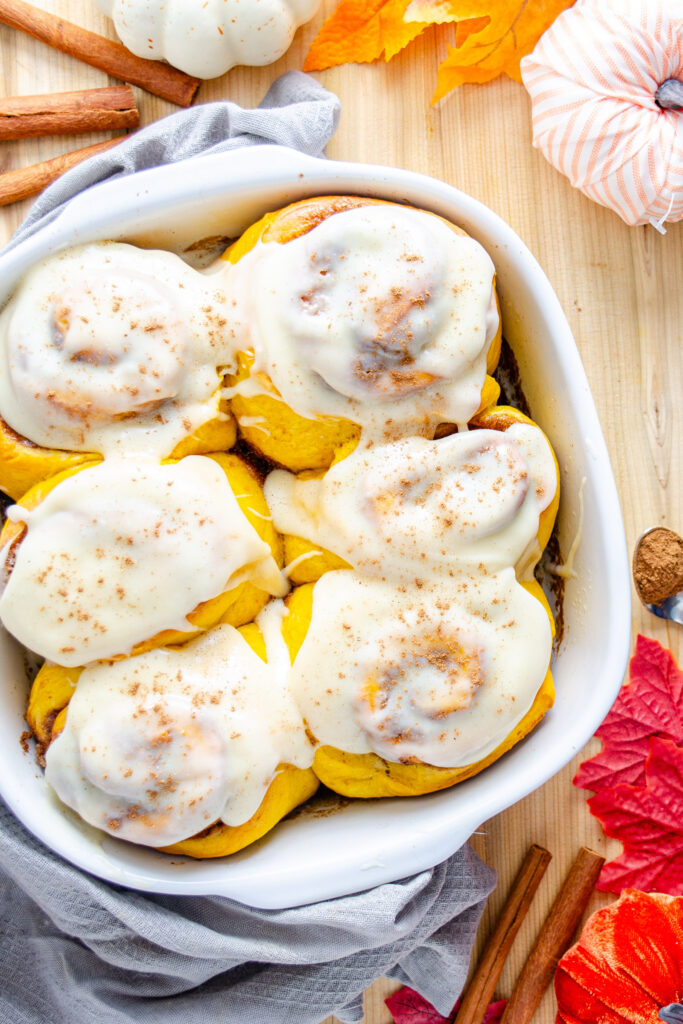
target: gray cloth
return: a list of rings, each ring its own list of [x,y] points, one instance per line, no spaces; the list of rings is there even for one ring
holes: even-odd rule
[[[118,888],[88,876],[55,857],[29,835],[4,808],[0,810],[0,926],[2,930],[0,986],[0,1021],[4,1024],[246,1024],[315,1024],[332,1012],[348,1022],[362,1019],[362,991],[379,976],[386,975],[410,983],[447,1014],[464,983],[477,924],[496,877],[467,846],[435,869],[358,894],[305,907],[276,911],[255,910],[224,898],[146,895]]]
[[[340,110],[339,99],[302,72],[288,72],[275,81],[257,109],[244,109],[231,102],[217,102],[198,105],[166,117],[138,131],[115,147],[78,165],[61,177],[42,193],[6,248],[11,248],[53,219],[69,199],[91,185],[163,164],[174,163],[197,156],[226,152],[247,146],[268,143],[291,147],[312,156],[321,156],[338,125]]]
[[[495,884],[495,874],[466,846],[443,864],[412,877],[351,896],[282,911],[256,910],[224,898],[147,895],[101,882],[56,857],[25,830],[0,803],[0,1024],[315,1024],[332,1012],[348,1023],[362,1019],[362,991],[377,977],[388,974],[417,988],[444,1013],[449,1012],[465,981],[472,944],[485,901]],[[307,76],[292,72],[275,82],[258,110],[243,110],[231,103],[215,103],[184,111],[145,128],[120,146],[70,171],[42,195],[10,244],[15,244],[50,220],[69,198],[92,183],[163,163],[262,142],[279,143],[319,156],[337,126],[339,101]]]

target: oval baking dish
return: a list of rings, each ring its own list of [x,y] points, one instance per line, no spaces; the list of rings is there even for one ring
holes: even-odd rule
[[[565,555],[578,535],[579,545],[564,599],[564,637],[553,663],[557,696],[555,705],[535,732],[482,774],[451,789],[425,797],[351,802],[326,810],[318,803],[302,810],[254,847],[222,861],[194,861],[132,846],[94,830],[56,802],[33,756],[21,749],[27,686],[22,652],[4,632],[0,637],[0,664],[5,692],[5,713],[0,721],[0,794],[26,827],[57,853],[86,871],[120,885],[152,892],[223,895],[257,907],[281,908],[351,893],[428,868],[454,852],[478,825],[544,783],[581,749],[609,709],[622,681],[630,642],[630,592],[628,562],[618,498],[595,407],[573,337],[556,296],[540,267],[511,228],[478,201],[435,179],[392,168],[319,160],[277,147],[257,147],[155,169],[92,187],[49,223],[0,259],[0,303],[5,301],[27,268],[62,248],[89,241],[111,239],[182,252],[198,241],[215,236],[234,237],[265,212],[312,195],[357,194],[413,204],[456,222],[483,245],[495,262],[505,335],[516,356],[525,393],[535,419],[551,439],[561,467],[563,495],[559,523],[560,546]]]

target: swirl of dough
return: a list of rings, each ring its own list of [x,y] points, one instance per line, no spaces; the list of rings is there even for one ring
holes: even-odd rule
[[[382,468],[372,465],[375,461],[372,455],[364,473],[365,509],[375,528],[387,541],[399,537],[415,538],[426,544],[429,536],[450,541],[451,545],[468,546],[479,540],[501,533],[518,515],[529,491],[529,475],[525,458],[516,446],[492,432],[452,435],[456,440],[429,442],[418,440],[417,445],[409,439],[385,448]]]
[[[90,823],[118,837],[146,845],[166,847],[185,840],[220,821],[236,827],[252,820],[282,765],[308,770],[314,756],[296,707],[280,673],[260,657],[243,634],[225,624],[182,647],[158,649],[121,661],[91,664],[82,671],[69,702],[63,730],[51,741],[46,756],[46,779],[60,798]],[[281,815],[271,815],[271,828]]]
[[[300,268],[302,275],[298,298],[297,340],[310,368],[338,393],[359,400],[373,394],[380,400],[427,388],[436,379],[435,374],[418,369],[420,358],[435,332],[442,328],[446,312],[436,299],[446,286],[443,264],[438,260],[425,224],[417,224],[408,247],[392,221],[388,235],[384,237],[371,230],[371,224],[365,220],[360,226],[360,245],[358,251],[350,249],[344,235],[319,238]],[[385,261],[392,267],[391,281],[377,278],[377,267]],[[344,340],[341,345],[328,343],[331,337]]]
[[[367,676],[361,692],[355,700],[355,714],[374,751],[389,760],[407,763],[423,763],[430,760],[426,749],[436,741],[442,740],[453,716],[470,708],[479,689],[486,684],[488,674],[487,651],[472,628],[452,628],[439,621],[426,629],[409,630],[392,638],[391,645],[379,637],[379,651],[360,650],[359,658],[367,661]]]
[[[188,355],[188,341],[175,295],[164,282],[122,267],[114,278],[101,270],[90,272],[85,280],[65,287],[49,310],[49,340],[36,334],[15,341],[21,355],[13,365],[13,379],[18,389],[26,389],[26,378],[47,377],[53,386],[43,385],[41,397],[44,404],[57,407],[57,414],[87,420],[122,419],[159,408],[165,402],[176,397],[182,386],[183,367]],[[105,310],[108,321],[106,330],[101,329]]]
[[[106,451],[108,447],[157,446],[159,455],[167,455],[179,440],[218,413],[219,366],[231,365],[233,358],[223,294],[211,280],[190,268],[170,252],[141,250],[123,243],[97,243],[70,249],[41,263],[26,276],[0,318],[0,348],[6,371],[0,377],[0,411],[10,427],[37,444],[76,451]]]
[[[500,431],[523,453],[529,469],[533,487],[533,496],[540,512],[536,551],[531,551],[526,566],[518,565],[519,577],[532,578],[535,564],[548,543],[551,536],[559,506],[560,494],[560,477],[558,463],[549,440],[534,421],[517,409],[507,406],[493,406],[477,414],[472,423],[473,428]]]
[[[75,807],[82,816],[123,839],[148,845],[164,845],[193,834],[217,820],[228,796],[224,740],[211,713],[192,705],[192,695],[149,693],[141,699],[136,699],[134,683],[127,699],[94,705],[88,718],[80,724],[76,734],[67,733],[63,742],[59,736],[47,752],[48,780],[63,801]],[[77,760],[80,775],[70,772],[70,758],[65,758],[61,743]]]

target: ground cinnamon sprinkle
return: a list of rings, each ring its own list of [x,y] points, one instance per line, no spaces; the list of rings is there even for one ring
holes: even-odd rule
[[[645,603],[657,604],[683,589],[683,539],[674,531],[664,527],[658,527],[643,535],[634,555],[633,569],[634,581],[638,594]]]

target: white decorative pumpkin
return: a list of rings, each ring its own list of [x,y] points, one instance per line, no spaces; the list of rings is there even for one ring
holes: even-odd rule
[[[137,56],[153,59],[164,59],[177,68],[193,76],[206,79],[220,76],[237,64],[253,66],[265,65],[275,61],[288,49],[297,28],[312,17],[319,7],[321,0],[94,0],[98,7],[114,21],[116,31],[124,45]]]

